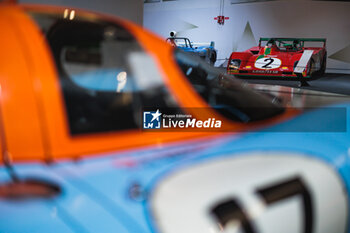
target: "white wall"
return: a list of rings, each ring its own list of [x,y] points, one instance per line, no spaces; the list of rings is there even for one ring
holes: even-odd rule
[[[110,14],[118,16],[123,18],[128,19],[140,25],[144,24],[143,23],[143,0],[100,0],[98,1],[84,0],[28,0],[19,0],[20,3],[34,3],[54,5],[74,7],[86,9]]]
[[[350,28],[350,2],[321,1],[301,0],[277,1],[236,4],[231,4],[231,0],[225,0],[225,4],[224,15],[230,17],[223,26],[217,24],[213,18],[219,14],[220,0],[178,0],[178,1],[154,3],[148,3],[144,5],[144,27],[145,27],[166,38],[170,31],[174,30],[178,31],[180,36],[184,36],[188,37],[195,42],[204,42],[215,41],[218,52],[218,58],[224,60],[219,60],[216,65],[228,58],[231,52],[236,50],[241,51],[248,48],[261,37],[316,37],[327,38],[327,44],[328,56],[336,59],[328,58],[327,72],[350,72]],[[246,27],[249,21],[254,38],[249,35],[249,31]],[[344,50],[336,55],[332,55],[343,48]]]

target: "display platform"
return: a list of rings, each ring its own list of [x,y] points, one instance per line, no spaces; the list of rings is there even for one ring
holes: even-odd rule
[[[326,73],[321,77],[308,82],[309,86],[300,87],[303,89],[328,92],[347,95],[350,95],[350,74],[344,74]],[[299,87],[300,82],[298,81],[283,80],[279,79],[269,80],[265,79],[247,78],[242,79],[250,83],[259,84],[279,85],[291,87]]]

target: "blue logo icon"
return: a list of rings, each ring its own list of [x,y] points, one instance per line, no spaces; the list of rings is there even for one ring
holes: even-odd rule
[[[161,128],[161,117],[162,113],[159,112],[159,108],[156,112],[143,112],[143,128],[146,129],[157,129]]]

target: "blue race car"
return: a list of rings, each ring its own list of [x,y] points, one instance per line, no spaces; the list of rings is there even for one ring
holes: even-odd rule
[[[188,38],[184,37],[176,37],[176,32],[172,31],[171,33],[170,31],[170,37],[165,40],[172,45],[172,46],[177,47],[186,52],[192,53],[197,55],[199,56],[207,62],[213,65],[215,64],[217,57],[217,53],[214,47],[215,47],[215,43],[213,41],[209,44],[210,43],[195,43],[191,42]]]
[[[348,226],[349,218],[350,162],[349,154],[350,142],[349,119],[346,115],[350,105],[340,105],[307,113],[285,123],[263,131],[249,134],[239,139],[235,136],[228,135],[207,140],[198,140],[171,144],[161,147],[130,151],[123,154],[111,153],[103,157],[78,161],[68,161],[50,166],[38,163],[17,165],[17,176],[21,179],[29,179],[34,175],[44,177],[61,187],[58,195],[52,197],[5,200],[0,200],[1,215],[0,232],[21,232],[34,230],[39,232],[91,232],[150,233],[235,232],[253,233],[257,232],[310,233],[343,233],[350,232]],[[3,182],[11,179],[3,168],[0,175]]]

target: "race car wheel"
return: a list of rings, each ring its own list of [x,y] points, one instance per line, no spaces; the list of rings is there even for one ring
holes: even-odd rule
[[[216,60],[216,54],[214,51],[211,55],[210,60],[210,64],[213,65],[215,64]]]
[[[313,68],[314,70],[315,64],[314,60],[311,59],[310,62],[307,74],[309,76],[313,75],[314,71]]]
[[[321,66],[320,73],[321,76],[324,75],[326,68],[327,56],[327,52],[326,52],[323,58]]]
[[[207,63],[211,64],[211,59],[210,61],[211,57],[210,51],[207,47],[204,59]]]

